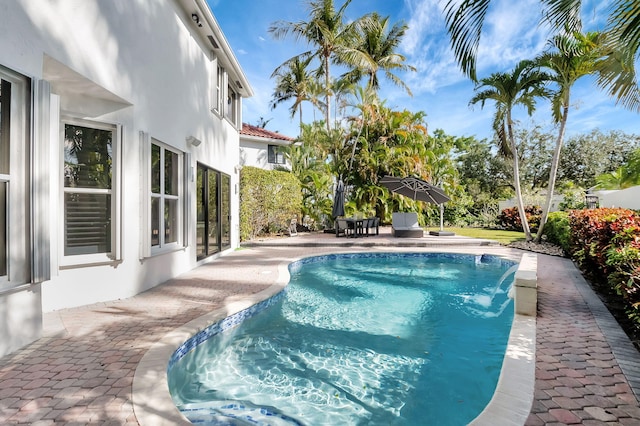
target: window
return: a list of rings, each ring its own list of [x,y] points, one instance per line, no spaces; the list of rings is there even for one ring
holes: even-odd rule
[[[150,204],[151,228],[150,226],[152,248],[157,249],[180,245],[182,238],[182,189],[181,182],[183,158],[181,154],[169,148],[154,139],[151,145],[151,172],[150,181],[151,185]]]
[[[29,180],[28,154],[29,150],[29,127],[28,112],[30,107],[29,92],[30,81],[25,77],[0,66],[0,291],[29,282],[32,251],[29,246],[30,223],[29,218],[29,194],[27,189]]]
[[[268,145],[268,163],[275,164],[284,164],[286,163],[283,146],[275,145]]]
[[[238,96],[232,87],[229,84],[227,87],[227,101],[225,109],[225,117],[235,125],[237,124],[238,99]]]
[[[231,246],[230,234],[230,176],[209,168],[198,163],[197,171],[197,259],[203,259]]]
[[[219,114],[222,115],[224,111],[223,95],[225,72],[224,68],[220,65],[216,65],[215,80],[215,85],[214,90],[212,96],[212,109]]]
[[[64,192],[63,198],[64,244],[63,252],[67,262],[77,263],[114,260],[116,256],[116,225],[118,221],[115,214],[117,201],[114,191],[116,156],[118,141],[117,126],[76,120],[64,120],[63,150],[64,164],[63,170]]]
[[[10,120],[11,82],[4,80],[0,80],[0,276],[7,276],[8,251],[7,247],[8,243],[7,232],[8,188],[10,180],[9,168],[10,148]]]

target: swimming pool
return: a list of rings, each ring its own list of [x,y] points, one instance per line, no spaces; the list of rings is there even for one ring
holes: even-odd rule
[[[229,424],[230,419],[248,419],[265,424],[466,424],[482,410],[494,392],[514,313],[506,289],[513,279],[514,263],[491,256],[428,254],[378,254],[323,255],[291,264],[291,282],[286,291],[237,316],[216,324],[193,338],[172,356],[168,371],[169,384],[175,403],[190,420],[207,424]]]

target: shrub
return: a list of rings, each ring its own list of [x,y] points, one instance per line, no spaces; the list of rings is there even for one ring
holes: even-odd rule
[[[498,217],[499,224],[504,230],[518,231],[522,232],[523,228],[518,209],[518,207],[511,207],[503,210]],[[525,207],[525,215],[527,218],[531,232],[535,232],[539,226],[542,212],[542,209],[538,206],[530,205]]]
[[[569,253],[570,247],[570,243],[571,229],[569,223],[569,216],[568,212],[559,211],[555,212],[551,212],[548,217],[543,233],[547,237],[547,241],[551,243],[559,246],[567,253]]]
[[[634,325],[636,330],[640,331],[640,218],[633,210],[606,208],[572,211],[569,216],[569,221],[571,228],[571,237],[570,248],[573,258],[580,264],[582,268],[595,277],[598,282],[607,283],[609,288],[620,296],[624,304],[627,315]]]
[[[301,188],[298,179],[289,172],[273,170],[274,171],[265,170],[254,167],[243,167],[240,176],[240,237],[242,241],[254,238],[260,234],[267,233],[281,232],[288,229],[292,218],[299,216],[302,204]]]

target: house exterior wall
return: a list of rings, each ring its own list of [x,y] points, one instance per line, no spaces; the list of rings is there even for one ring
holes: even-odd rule
[[[623,190],[609,191],[596,191],[596,195],[598,195],[599,202],[599,206],[612,208],[614,207],[640,210],[640,186],[635,186]]]
[[[279,166],[291,169],[291,165],[288,158],[285,159],[285,164],[274,164],[268,162],[268,146],[271,145],[286,146],[290,145],[290,142],[253,137],[249,138],[240,134],[240,153],[239,164],[242,166],[249,166],[261,168],[267,170],[272,170]]]
[[[212,259],[239,245],[239,237],[238,162],[241,100],[236,104],[237,116],[231,120],[212,110],[218,68],[222,66],[226,72],[222,81],[241,97],[251,96],[251,89],[204,0],[74,0],[55,2],[25,1],[7,2],[0,5],[0,78],[3,71],[20,74],[27,79],[29,107],[31,111],[24,166],[29,178],[23,192],[28,217],[23,220],[29,235],[22,239],[32,246],[21,251],[31,264],[23,267],[27,276],[22,282],[0,282],[0,357],[37,338],[41,332],[43,312],[132,296]],[[66,187],[64,143],[65,120],[112,125],[117,139],[114,143],[110,225],[113,231],[110,258],[100,261],[74,261],[77,257],[65,255],[65,213]],[[158,144],[179,154],[180,164],[178,213],[181,237],[178,243],[158,250],[150,246],[150,143]],[[196,227],[197,217],[196,171],[198,163],[229,176],[230,231],[229,243],[212,255],[198,260]],[[207,32],[214,34],[219,47],[208,44]],[[191,14],[196,12],[201,27]]]

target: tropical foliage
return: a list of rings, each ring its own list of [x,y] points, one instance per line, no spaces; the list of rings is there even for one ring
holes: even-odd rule
[[[615,0],[609,9],[608,23],[603,35],[606,48],[605,55],[598,63],[598,84],[610,94],[618,99],[624,107],[640,111],[640,91],[635,70],[635,62],[638,57],[640,45],[640,4],[635,0]],[[486,14],[491,4],[491,0],[448,0],[445,5],[445,18],[454,54],[463,72],[473,80],[477,80],[476,69],[476,58]],[[570,33],[583,31],[580,16],[582,1],[540,0],[542,8],[541,21],[551,24],[552,28]]]
[[[627,163],[621,166],[615,170],[598,176],[596,180],[598,188],[603,189],[625,189],[636,185],[640,185],[640,148],[631,154]]]

